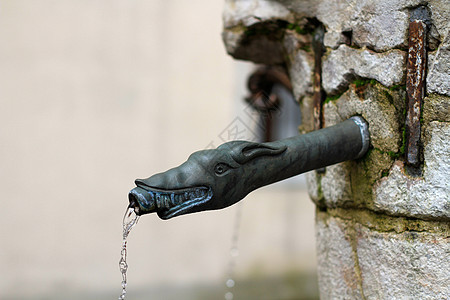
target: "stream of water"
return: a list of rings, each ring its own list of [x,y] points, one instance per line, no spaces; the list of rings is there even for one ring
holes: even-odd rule
[[[227,290],[224,296],[225,300],[233,300],[234,298],[233,288],[235,285],[234,275],[234,271],[236,263],[236,260],[239,255],[239,250],[238,245],[240,229],[242,214],[242,203],[239,203],[237,207],[236,212],[234,223],[232,236],[231,241],[231,245],[229,255],[230,253],[229,259],[227,277],[226,283],[225,283]]]
[[[127,272],[128,268],[127,259],[127,239],[129,234],[131,230],[137,223],[140,217],[135,213],[134,208],[128,207],[123,218],[123,228],[122,243],[121,254],[119,262],[119,267],[122,277],[122,290],[119,296],[118,300],[124,300],[127,292],[126,290],[127,284]],[[232,300],[234,297],[232,290],[235,284],[234,278],[234,271],[235,261],[238,255],[239,257],[238,243],[240,226],[241,216],[241,209],[242,211],[241,204],[237,210],[235,218],[235,222],[231,242],[230,253],[226,284],[227,290],[225,294],[225,300]]]
[[[122,242],[121,257],[119,261],[119,265],[120,271],[122,275],[122,291],[118,299],[123,300],[125,299],[127,282],[127,273],[128,265],[126,261],[127,255],[127,238],[131,230],[137,223],[140,217],[135,213],[134,208],[128,207],[126,212],[123,218],[123,237],[122,235],[123,240]]]

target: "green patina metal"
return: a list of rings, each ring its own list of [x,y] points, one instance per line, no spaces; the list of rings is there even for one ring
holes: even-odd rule
[[[360,117],[354,117],[334,126],[291,138],[267,143],[257,143],[245,141],[233,141],[223,144],[216,149],[203,150],[193,153],[186,162],[179,166],[162,173],[156,174],[146,179],[140,179],[136,180],[137,187],[130,191],[129,196],[130,206],[135,208],[136,214],[141,215],[156,212],[160,218],[166,219],[185,214],[208,210],[222,209],[242,200],[246,195],[256,189],[308,171],[345,161],[360,158],[366,153],[369,145],[369,135],[367,123]]]

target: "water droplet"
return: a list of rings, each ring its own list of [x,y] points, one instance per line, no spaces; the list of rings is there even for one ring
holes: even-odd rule
[[[124,257],[122,257],[119,263],[119,265],[121,273],[126,273],[127,269],[128,269],[128,265],[125,260]]]
[[[235,283],[233,279],[228,279],[226,282],[226,286],[229,288],[231,288],[235,286]]]
[[[228,280],[226,282],[226,286],[228,290],[225,294],[225,299],[232,300],[234,297],[233,293],[229,290],[235,286],[235,282],[233,278],[234,276],[234,271],[237,258],[239,255],[238,243],[239,237],[239,232],[241,220],[241,216],[242,204],[240,204],[237,209],[233,228],[233,234],[231,240],[231,246],[229,252],[230,256],[229,259],[227,276]]]

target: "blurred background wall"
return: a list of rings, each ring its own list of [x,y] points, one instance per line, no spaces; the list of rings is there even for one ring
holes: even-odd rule
[[[204,148],[211,143],[220,144],[219,137],[237,117],[242,117],[245,81],[252,68],[251,64],[233,61],[225,52],[221,39],[221,1],[197,0],[193,1],[45,0],[2,0],[0,4],[0,229],[1,299],[110,299],[119,295],[121,278],[118,268],[121,240],[121,221],[127,205],[127,193],[136,178],[143,178],[180,164],[193,152]],[[315,274],[313,207],[301,180],[264,188],[253,193],[240,204],[224,210],[185,216],[164,222],[153,215],[143,216],[130,235],[128,245],[128,299],[170,299],[178,289],[186,298],[198,299],[193,288],[213,289],[217,299],[222,299],[230,263],[230,248],[233,235],[238,234],[239,256],[234,259],[233,275],[238,289],[240,282],[269,278],[291,278],[290,274]],[[239,212],[242,217],[237,231],[233,229]],[[292,285],[300,286],[298,275]],[[264,290],[257,287],[255,295]]]

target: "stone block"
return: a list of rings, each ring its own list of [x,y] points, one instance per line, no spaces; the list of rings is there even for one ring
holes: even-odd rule
[[[284,52],[281,39],[284,33],[284,29],[278,28],[277,21],[282,20],[285,22],[293,22],[294,18],[293,14],[281,4],[274,1],[260,0],[238,1],[240,0],[226,0],[223,11],[224,30],[222,36],[227,52],[236,59],[248,60],[257,63],[272,65],[273,64],[281,64],[285,62]]]
[[[227,53],[236,59],[248,60],[258,64],[277,65],[285,63],[285,55],[281,40],[283,34],[283,30],[279,28],[277,24],[271,23],[257,23],[254,28],[249,29],[245,27],[240,26],[230,29],[225,29],[222,34],[222,38],[224,42]],[[271,31],[271,34],[266,34],[265,30]]]
[[[316,226],[317,251],[318,267],[318,275],[319,287],[321,299],[362,299],[357,267],[355,263],[355,253],[353,250],[352,244],[347,232],[349,229],[346,223],[340,219],[326,216],[326,213],[317,213]]]
[[[450,9],[447,1],[437,0],[429,0],[425,2],[420,0],[336,0],[332,1],[326,0],[276,0],[299,17],[316,17],[326,28],[324,39],[325,46],[336,49],[339,45],[349,41],[341,37],[343,32],[350,33],[352,45],[372,49],[378,52],[407,47],[408,43],[408,26],[412,10],[422,5],[426,6],[430,13],[431,35],[434,44],[439,44],[448,34],[448,21],[450,17]]]
[[[386,86],[396,85],[402,83],[404,79],[406,52],[398,50],[393,50],[381,53],[377,53],[366,49],[355,49],[342,44],[335,50],[330,51],[323,61],[322,66],[322,77],[323,87],[326,92],[331,94],[339,92],[346,89],[350,81],[356,77],[360,77],[374,79]]]
[[[409,19],[408,13],[405,9],[405,1],[387,1],[365,0],[361,1],[351,0],[339,0],[337,1],[320,1],[317,7],[317,18],[326,26],[327,30],[325,38],[329,47],[336,48],[341,42],[339,38],[340,34],[344,31],[351,32],[352,38],[352,44],[361,47],[367,47],[379,51],[384,51],[408,45],[406,37]],[[420,1],[408,1],[413,5],[417,5]]]
[[[449,32],[450,6],[446,0],[427,0],[427,6],[430,12],[431,22],[433,28],[436,32],[435,38],[442,42],[443,42],[443,47],[448,47],[450,45]]]
[[[281,19],[286,21],[291,20],[293,21],[293,14],[282,4],[275,1],[263,0],[225,0],[222,17],[223,17],[224,28],[229,28],[240,25],[247,27],[254,25],[254,24],[271,20]]]
[[[312,201],[316,203],[317,204],[319,204],[323,197],[322,194],[320,183],[320,178],[317,173],[316,171],[310,171],[305,174],[307,185],[308,193]]]
[[[345,219],[318,211],[316,221],[317,252],[319,265],[318,270],[319,286],[321,299],[445,299],[450,292],[450,287],[447,283],[450,279],[450,258],[449,227],[441,226],[439,230],[435,231],[427,229],[426,231],[406,230],[401,226],[397,227],[398,231],[393,228],[378,226],[375,214],[370,214],[372,220],[368,221],[362,211],[354,211]],[[354,220],[368,222],[365,226]],[[422,224],[428,228],[434,225]],[[422,227],[416,224],[416,230]],[[428,221],[419,221],[426,224]]]
[[[302,50],[297,50],[289,63],[288,69],[293,89],[293,93],[296,100],[300,101],[308,94],[312,94],[313,90],[312,83],[313,85],[313,79],[314,59],[310,53],[306,51]]]
[[[356,224],[358,261],[361,274],[363,291],[365,299],[447,299],[450,294],[450,272],[450,241],[446,235],[428,232],[405,231],[401,233],[389,232],[379,232]]]
[[[450,96],[450,48],[444,49],[441,48],[437,50],[428,54],[428,63],[426,83],[426,89],[429,94],[434,93]]]
[[[338,101],[330,101],[328,102],[323,104],[323,107],[324,127],[329,127],[337,124],[343,121],[345,120],[340,116],[340,115],[338,111],[337,102]]]
[[[375,196],[373,209],[393,215],[398,215],[429,219],[437,218],[450,220],[450,182],[448,178],[450,171],[450,123],[444,122],[432,121],[427,127],[425,131],[424,144],[424,164],[423,177],[413,177],[409,175],[404,165],[401,161],[397,161],[389,172],[389,176],[382,178],[374,187],[374,194]]]
[[[321,183],[323,195],[327,207],[345,207],[352,206],[353,202],[350,177],[350,171],[349,167],[347,163],[338,164],[326,167],[325,173],[321,179]]]
[[[299,130],[301,134],[307,133],[313,131],[314,129],[314,100],[312,96],[308,95],[306,95],[301,101],[301,119],[302,121],[300,127],[299,125]]]
[[[290,23],[294,23],[303,18],[317,18],[326,28],[324,39],[325,46],[335,49],[340,45],[349,42],[347,38],[343,38],[343,32],[349,33],[351,45],[364,48],[372,49],[379,52],[408,47],[408,27],[412,9],[425,4],[430,12],[430,23],[432,24],[429,36],[429,43],[433,49],[442,42],[448,37],[448,20],[450,16],[450,9],[446,2],[441,0],[430,0],[425,3],[420,0],[386,0],[382,1],[376,0],[337,0],[333,1],[323,0],[279,0],[275,1],[263,0],[226,0],[223,12],[224,27],[227,31],[237,27],[249,27],[259,23],[275,20],[282,20]],[[235,34],[228,33],[223,36],[228,49],[228,41],[236,40]]]
[[[391,91],[378,85],[367,84],[363,87],[357,87],[353,85],[335,102],[329,102],[324,105],[324,113],[325,127],[331,126],[351,117],[355,115],[360,115],[366,119],[369,124],[371,143],[375,148],[385,152],[398,152],[401,144],[401,130],[403,117],[404,99],[404,91]]]
[[[433,121],[450,122],[450,98],[445,96],[435,94],[433,95],[426,96],[423,102],[423,124],[427,124]]]

